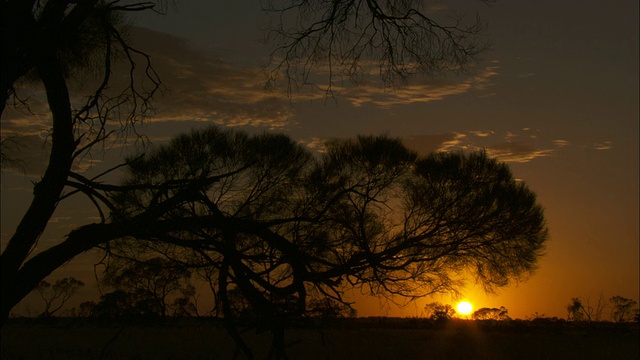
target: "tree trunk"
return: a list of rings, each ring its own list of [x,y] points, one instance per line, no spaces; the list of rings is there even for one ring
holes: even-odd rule
[[[69,92],[59,63],[54,55],[50,52],[41,56],[37,69],[45,87],[48,103],[53,118],[52,147],[48,166],[42,179],[34,187],[34,196],[31,204],[18,226],[14,234],[0,258],[0,263],[2,288],[0,317],[5,318],[13,306],[7,297],[17,286],[17,273],[47,225],[55,209],[68,177],[73,161],[73,155],[76,145],[73,134],[73,124]]]

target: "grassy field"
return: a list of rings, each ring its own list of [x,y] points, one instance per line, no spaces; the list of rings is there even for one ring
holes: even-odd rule
[[[613,324],[582,324],[527,321],[493,322],[480,322],[456,320],[438,324],[418,319],[382,319],[352,319],[308,326],[291,327],[287,333],[287,341],[294,342],[287,350],[292,359],[504,359],[639,359],[640,353],[637,324],[617,327]],[[233,343],[217,321],[194,319],[161,323],[101,323],[79,319],[61,319],[46,322],[15,318],[1,328],[1,359],[158,359],[230,359],[234,349]],[[264,357],[268,350],[270,338],[268,334],[246,333],[247,339],[259,359]]]

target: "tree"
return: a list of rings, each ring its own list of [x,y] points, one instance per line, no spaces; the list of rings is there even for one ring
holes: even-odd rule
[[[137,294],[137,297],[154,304],[148,308],[157,309],[158,316],[165,317],[170,315],[170,311],[175,312],[174,304],[180,306],[180,311],[184,313],[189,308],[194,308],[189,304],[191,296],[196,292],[190,282],[191,276],[190,271],[159,257],[155,257],[141,262],[129,262],[116,259],[108,267],[102,282],[107,285],[126,293]]]
[[[51,317],[64,306],[67,302],[80,288],[84,286],[84,283],[72,277],[57,280],[53,285],[46,281],[41,281],[35,289],[43,300],[45,304],[45,308],[40,317]]]
[[[619,296],[615,296],[610,299],[613,307],[612,309],[611,316],[612,320],[616,322],[624,322],[631,321],[635,318],[637,318],[638,309],[633,309],[637,304],[637,302],[631,299],[626,298]]]
[[[451,319],[456,313],[455,309],[451,305],[447,304],[443,304],[439,302],[433,302],[425,305],[425,312],[427,317],[432,320],[437,321],[445,321]]]
[[[121,290],[115,290],[115,291],[107,293],[101,295],[98,303],[88,302],[81,304],[81,312],[97,318],[114,318],[118,319],[135,318],[142,318],[159,317],[161,310],[155,300],[150,298],[148,294],[141,292],[129,292]]]
[[[503,305],[499,308],[483,308],[479,309],[472,314],[472,320],[508,320],[512,319],[508,315],[508,311]]]
[[[99,178],[89,179],[71,169],[90,153],[92,147],[128,131],[151,112],[151,100],[162,88],[160,79],[151,65],[149,56],[130,45],[123,33],[123,18],[128,12],[157,11],[163,2],[143,1],[136,2],[93,0],[82,1],[60,0],[7,0],[0,3],[0,30],[2,45],[0,72],[0,117],[7,107],[28,106],[30,102],[19,95],[25,84],[35,84],[43,87],[51,116],[50,131],[51,149],[48,165],[40,181],[34,184],[32,202],[1,255],[0,321],[4,323],[13,307],[53,271],[76,256],[116,238],[122,238],[154,219],[153,212],[116,224],[102,206],[109,202],[104,192],[126,191],[114,185],[98,184]],[[388,7],[371,0],[353,7],[352,2],[334,1],[335,10],[342,9],[328,18],[324,1],[308,8],[307,2],[295,3],[293,7],[269,8],[289,12],[297,8],[307,20],[318,15],[320,24],[328,24],[318,31],[315,20],[296,24],[303,36],[276,49],[284,53],[281,69],[308,56],[309,64],[334,58],[338,43],[341,51],[352,47],[349,73],[354,73],[365,48],[375,52],[379,43],[387,74],[409,75],[415,70],[428,71],[430,62],[435,70],[457,69],[477,53],[477,47],[470,40],[476,32],[474,27],[463,27],[459,24],[441,26],[432,21],[408,2],[392,2]],[[38,252],[32,251],[60,202],[77,193],[84,194],[94,203],[101,219],[100,223],[80,225],[58,244]],[[343,38],[327,37],[330,51],[324,53],[322,41],[310,51],[299,51],[316,35],[334,33],[353,19],[356,25],[363,21],[358,10],[366,4],[372,22],[365,29],[381,29],[366,33],[371,40],[355,38],[345,31]],[[124,87],[118,88],[114,83],[113,64],[120,58],[129,66]],[[72,93],[70,85],[76,75],[93,77],[93,87],[85,93]],[[181,226],[163,221],[159,226],[178,230]],[[178,181],[162,185],[166,189],[182,184]],[[12,162],[2,150],[3,165]],[[1,139],[3,148],[11,142]],[[281,27],[275,31],[286,36]]]
[[[7,106],[28,105],[18,94],[21,85],[32,83],[43,87],[51,115],[50,137],[51,145],[48,165],[40,181],[34,184],[31,204],[4,249],[0,261],[1,275],[0,318],[3,324],[11,309],[42,280],[59,266],[88,249],[82,245],[63,242],[30,257],[30,255],[60,201],[72,194],[63,194],[64,187],[72,185],[70,179],[76,175],[71,169],[86,156],[93,146],[136,123],[148,112],[150,98],[160,89],[160,80],[151,67],[147,55],[129,46],[121,30],[121,14],[154,9],[152,2],[130,2],[94,0],[84,1],[54,0],[7,0],[0,3],[0,19],[2,47],[0,73],[0,116]],[[96,86],[87,94],[76,94],[69,91],[74,74],[95,73]],[[112,87],[112,65],[120,57],[131,66],[128,74],[131,78],[122,89]],[[91,195],[91,190],[76,180],[74,187]]]
[[[588,297],[584,303],[580,298],[572,298],[571,304],[567,306],[568,316],[567,320],[580,321],[600,321],[604,310],[606,306],[606,302],[602,294],[599,295],[598,301],[596,305],[592,306]]]
[[[258,321],[271,329],[276,343],[283,344],[283,321],[306,314],[309,300],[328,297],[341,302],[344,286],[360,287],[368,293],[417,297],[455,289],[463,272],[475,273],[477,281],[489,291],[505,285],[512,279],[524,277],[533,270],[547,237],[543,211],[526,185],[514,179],[506,165],[489,158],[483,153],[441,153],[420,157],[403,146],[400,140],[383,137],[366,137],[329,143],[323,158],[315,158],[303,147],[284,135],[266,134],[251,136],[242,132],[210,128],[175,137],[170,143],[129,162],[128,175],[119,192],[111,194],[109,206],[115,226],[103,225],[102,236],[127,239],[110,242],[108,250],[114,256],[144,259],[158,252],[185,266],[211,271],[225,319],[233,319],[229,296],[229,289],[238,289],[251,306]],[[142,225],[129,228],[133,222]]]

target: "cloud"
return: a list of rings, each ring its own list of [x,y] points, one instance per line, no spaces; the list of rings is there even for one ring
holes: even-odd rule
[[[319,153],[324,153],[326,152],[325,148],[326,140],[319,137],[312,137],[311,139],[307,140],[301,140],[297,141],[301,144],[302,144],[310,149],[315,151]]]
[[[516,141],[509,141],[506,142],[494,144],[486,148],[487,154],[500,160],[506,162],[510,162],[525,163],[537,158],[550,156],[556,149],[539,149],[527,143]]]
[[[469,131],[470,134],[479,137],[487,137],[495,133],[492,131],[485,131],[477,130],[475,131]]]
[[[7,137],[3,137],[3,141],[1,149],[3,162],[2,165],[2,171],[10,172],[19,175],[35,177],[43,175],[49,163],[49,158],[51,146],[50,140],[46,134],[40,135],[11,135]],[[73,171],[83,173],[103,161],[88,154],[85,158],[76,160],[72,168]]]
[[[593,149],[601,151],[608,150],[609,150],[613,148],[613,142],[611,141],[602,141],[604,142],[594,144],[593,147]]]
[[[425,155],[435,151],[440,151],[447,146],[454,146],[460,142],[459,134],[452,132],[438,135],[420,135],[410,136],[403,139],[403,142],[407,147],[416,151],[421,155]]]
[[[435,151],[486,151],[488,155],[505,162],[516,163],[526,163],[538,158],[552,156],[559,149],[570,145],[567,140],[558,140],[544,141],[530,135],[531,129],[525,128],[520,130],[507,131],[503,133],[491,130],[473,130],[462,133],[449,133],[438,135],[419,135],[407,137],[403,140],[406,146],[417,151],[422,155]]]
[[[254,126],[272,129],[285,128],[295,123],[293,110],[285,93],[267,91],[264,87],[264,75],[260,68],[238,66],[190,48],[185,39],[145,29],[134,28],[133,38],[140,48],[151,55],[153,63],[168,91],[165,95],[156,99],[157,114],[149,121],[183,120],[196,121],[205,121],[227,126]]]
[[[297,123],[295,111],[292,104],[324,99],[327,93],[316,91],[287,93],[283,89],[270,91],[265,90],[265,74],[261,68],[236,65],[195,49],[183,38],[133,26],[130,30],[130,38],[134,46],[150,55],[151,61],[167,90],[163,95],[158,94],[154,99],[155,112],[148,122],[181,121],[208,122],[225,126],[250,126],[271,129],[287,129]],[[414,79],[407,85],[391,90],[370,83],[359,86],[335,87],[336,94],[344,98],[353,106],[371,105],[384,108],[409,104],[441,100],[447,97],[472,91],[485,89],[491,85],[490,79],[497,74],[498,65],[494,62],[473,76],[451,78],[447,81],[437,81],[428,78]],[[50,126],[50,118],[42,90],[36,90],[37,119],[30,115],[3,117],[3,132],[36,135],[48,130]],[[121,62],[114,65],[111,89],[121,89],[127,85],[129,71],[127,62]],[[89,93],[95,80],[86,75],[71,87],[82,95]],[[141,69],[145,62],[140,62],[137,67]],[[81,101],[79,96],[73,102]]]
[[[358,107],[367,104],[372,104],[382,108],[441,100],[447,97],[466,93],[474,90],[478,91],[487,89],[491,85],[490,78],[498,74],[497,70],[500,66],[492,65],[480,70],[477,75],[461,79],[447,83],[427,78],[419,79],[399,88],[390,90],[371,84],[365,84],[351,88],[344,88],[340,91],[340,95],[345,98],[354,106]]]

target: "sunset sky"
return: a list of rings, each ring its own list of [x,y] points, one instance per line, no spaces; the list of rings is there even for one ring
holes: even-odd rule
[[[423,154],[434,150],[481,149],[509,163],[516,177],[527,183],[544,207],[550,232],[545,256],[540,259],[538,272],[528,281],[502,289],[497,295],[487,295],[471,283],[462,293],[476,308],[507,306],[512,317],[526,318],[536,312],[550,316],[566,317],[566,307],[573,296],[596,303],[601,294],[607,299],[615,295],[639,300],[639,203],[638,182],[639,147],[638,0],[597,1],[593,0],[550,1],[499,0],[491,6],[472,0],[434,1],[433,12],[464,8],[472,14],[477,10],[487,24],[486,37],[492,44],[473,74],[414,80],[402,88],[388,89],[367,82],[356,86],[346,83],[336,88],[335,98],[327,98],[323,92],[307,89],[287,95],[281,89],[265,92],[263,68],[271,46],[261,42],[268,19],[261,11],[259,1],[225,1],[192,0],[179,2],[167,15],[141,14],[132,20],[138,27],[130,33],[137,47],[149,53],[169,92],[157,101],[158,113],[139,130],[157,144],[180,132],[213,124],[239,127],[254,132],[269,131],[284,132],[317,151],[325,140],[367,134],[387,134],[404,139],[407,145]],[[46,158],[41,154],[29,158],[27,175],[13,171],[2,172],[2,247],[10,237],[30,198],[32,176]],[[47,247],[74,227],[94,220],[83,203],[72,201],[61,205],[39,246]],[[454,302],[449,297],[422,299],[401,309],[353,294],[360,315],[419,316],[425,303],[433,301]],[[3,122],[3,134],[21,133],[32,137],[31,151],[43,149],[38,143],[47,124],[16,120]],[[77,259],[53,275],[52,279],[72,275],[91,283],[93,275],[92,258]],[[113,148],[104,159],[96,155],[96,168],[106,168],[123,153]],[[84,290],[84,295],[98,298],[94,287]]]

